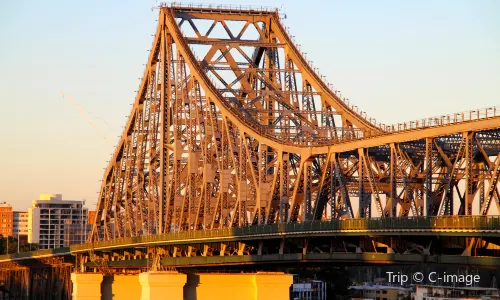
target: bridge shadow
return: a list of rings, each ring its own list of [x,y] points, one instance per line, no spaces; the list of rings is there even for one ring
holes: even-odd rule
[[[197,288],[200,284],[200,275],[198,274],[191,273],[187,273],[187,282],[183,289],[184,295],[184,299],[187,300],[197,300]]]
[[[110,275],[112,276],[104,276],[101,285],[101,294],[102,300],[112,300],[114,296],[113,292],[113,288],[114,276]]]
[[[117,273],[109,275],[104,275],[101,284],[101,299],[104,300],[127,299],[140,299],[141,295],[142,287],[139,281],[138,273],[134,274],[121,274]]]

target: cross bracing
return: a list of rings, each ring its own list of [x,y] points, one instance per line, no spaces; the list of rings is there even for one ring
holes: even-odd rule
[[[98,205],[97,221],[92,232],[93,241],[154,234],[330,219],[490,214],[499,212],[498,178],[500,174],[500,112],[496,107],[392,125],[383,125],[356,110],[325,82],[294,44],[275,10],[183,7],[165,5],[160,8],[158,26],[142,82],[120,141],[104,175]]]

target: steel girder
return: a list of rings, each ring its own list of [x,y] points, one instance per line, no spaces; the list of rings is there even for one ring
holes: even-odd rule
[[[160,10],[159,23],[144,76],[123,135],[104,175],[91,239],[96,240],[216,228],[337,218],[401,217],[464,214],[488,214],[492,201],[499,208],[497,185],[499,173],[500,118],[496,110],[474,115],[455,114],[452,118],[431,119],[395,126],[379,125],[354,110],[323,82],[292,42],[276,11],[241,10],[163,6]]]

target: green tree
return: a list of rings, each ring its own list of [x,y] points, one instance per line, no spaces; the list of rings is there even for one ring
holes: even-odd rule
[[[25,244],[20,246],[20,252],[25,252],[38,250],[40,249],[40,245],[37,243],[27,243]]]
[[[14,237],[8,236],[0,236],[0,255],[10,254],[19,252],[25,252],[37,250],[39,249],[39,244],[33,243],[29,244],[31,243],[20,244],[18,250],[18,239]],[[7,252],[7,248],[8,246],[8,250]]]

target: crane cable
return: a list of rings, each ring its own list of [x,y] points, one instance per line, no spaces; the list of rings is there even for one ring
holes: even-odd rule
[[[112,273],[110,269],[107,264],[107,260],[102,257],[100,257],[95,254],[93,240],[91,240],[91,249],[89,249],[89,256],[90,260],[99,270],[103,275],[108,275]],[[77,110],[80,114],[111,146],[112,144],[108,138],[94,123],[88,116],[85,110],[78,105],[70,96],[65,97],[65,93],[61,93],[62,98],[68,100]],[[84,269],[84,260],[81,261],[82,265],[80,267]],[[85,270],[79,270],[83,272]]]
[[[104,134],[100,128],[95,125],[93,121],[89,118],[87,113],[69,96],[68,96],[63,93],[61,93],[62,98],[68,100],[77,110],[80,114],[101,136],[102,137],[108,142],[108,144],[112,146],[112,144],[108,137]]]

